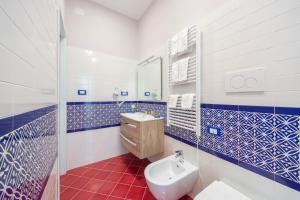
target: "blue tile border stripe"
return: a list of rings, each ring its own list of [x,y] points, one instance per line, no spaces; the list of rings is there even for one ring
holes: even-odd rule
[[[67,102],[67,105],[80,105],[97,104],[115,104],[118,102],[116,101],[97,101],[93,102]],[[166,105],[167,103],[168,102],[160,101],[125,101],[125,103],[144,103],[149,104]]]
[[[135,104],[135,108],[134,111],[151,110],[156,110],[160,116],[165,116],[165,108],[167,103],[163,101],[125,101],[123,105],[119,107],[116,101],[96,101],[92,102],[67,102],[67,133],[72,133],[91,130],[113,127],[121,125],[119,119],[120,113],[128,112],[132,112],[131,104]]]
[[[0,119],[0,137],[14,130],[19,128],[32,121],[40,117],[57,109],[57,105],[54,105],[50,106],[42,108],[24,113],[6,118],[2,119]]]

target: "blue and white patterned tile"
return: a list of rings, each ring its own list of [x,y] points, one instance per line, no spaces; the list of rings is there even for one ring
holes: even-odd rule
[[[255,121],[255,116],[253,112],[249,112],[241,111],[240,113],[240,117],[239,119],[241,124],[250,125],[254,123]]]
[[[201,108],[201,117],[205,119],[211,119],[213,115],[214,114],[213,109],[207,108]]]
[[[39,199],[46,184],[46,178],[52,169],[52,166],[57,154],[57,131],[56,126],[57,120],[57,111],[55,110],[29,122],[1,137],[0,138],[0,170],[1,174],[0,179],[0,184],[2,189],[0,193],[0,199],[32,199],[34,200]],[[14,120],[18,122],[18,117]]]
[[[240,161],[251,165],[255,165],[254,161],[255,159],[254,138],[254,134],[252,137],[246,137],[245,135],[241,135],[239,143],[240,149],[239,155]]]
[[[225,122],[237,123],[239,120],[239,113],[238,111],[226,110],[224,112],[224,118]]]
[[[225,110],[215,109],[213,113],[214,114],[214,118],[219,121],[223,121],[223,120],[225,117],[225,111],[223,111]]]
[[[281,115],[276,115],[274,124],[275,126],[275,156],[275,172],[277,176],[296,182],[300,183],[299,177],[300,155],[299,149],[300,141],[300,121],[298,116],[292,115],[283,115],[279,114]]]
[[[241,137],[245,137],[250,138],[254,137],[256,130],[256,125],[254,124],[241,124],[239,127],[239,135],[240,133]]]
[[[276,116],[272,113],[257,113],[253,116],[255,116],[255,123],[259,128],[266,129],[272,129],[274,122],[274,116]]]

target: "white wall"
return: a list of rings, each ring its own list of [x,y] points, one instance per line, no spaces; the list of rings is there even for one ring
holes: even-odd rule
[[[106,159],[123,154],[128,152],[122,145],[120,140],[119,131],[119,127],[112,127],[114,128],[109,128],[93,130],[81,132],[67,134],[67,159],[68,157],[67,164],[67,169],[71,169],[82,166],[102,160]]]
[[[189,25],[192,25],[199,22],[199,20],[217,8],[230,0],[170,0],[157,0],[151,5],[149,9],[140,20],[138,26],[138,45],[139,59],[143,59],[150,56],[155,51],[162,45],[166,43],[169,38],[170,38],[182,29]]]
[[[199,25],[203,33],[203,89],[202,94],[204,103],[260,105],[287,106],[300,106],[300,73],[299,69],[300,59],[299,42],[300,31],[299,27],[300,11],[300,0],[267,0],[263,1],[257,0],[234,0],[228,2],[216,9],[221,2],[215,2],[215,11],[204,17],[202,15],[196,16],[197,10],[201,13],[201,9],[206,5],[199,2],[202,6],[198,6],[195,2],[188,5],[185,1],[181,3],[176,1],[171,2],[162,0],[155,2],[139,24],[140,59],[153,54],[157,56],[161,55],[165,59],[163,68],[164,74],[164,99],[166,99],[167,69],[167,57],[166,50],[167,39],[184,27],[193,24]],[[214,180],[219,179],[235,187],[256,200],[275,199],[297,199],[299,193],[282,185],[211,155],[174,140],[166,136],[165,156],[172,154],[175,150],[184,149],[186,158],[191,162],[199,166],[200,178],[191,195],[193,196]],[[224,82],[224,74],[230,71],[257,67],[266,67],[266,91],[262,93],[241,93],[229,95],[225,93]],[[205,10],[210,11],[208,6]]]
[[[68,40],[68,44],[70,45],[101,52],[106,54],[133,59],[137,59],[137,22],[131,19],[101,6],[93,2],[85,0],[66,0],[66,10],[65,14],[66,18],[66,29]],[[82,15],[74,13],[76,9],[82,12]]]
[[[258,1],[237,1],[216,13],[206,20],[202,27],[203,35],[203,101],[211,103],[257,105],[290,106],[300,107],[300,70],[299,66],[300,62],[300,7],[300,0],[278,1],[270,0]],[[224,79],[226,72],[244,69],[251,69],[261,67],[266,69],[265,77],[266,87],[265,92],[261,93],[247,93],[227,94],[224,90]]]
[[[34,1],[31,3],[26,3],[22,1],[13,0],[11,1],[6,0],[0,2],[0,21],[2,29],[0,33],[0,58],[1,62],[0,85],[2,93],[0,101],[1,109],[0,118],[6,117],[33,110],[47,105],[56,103],[57,99],[57,66],[56,53],[57,31],[56,10],[54,4],[48,5],[46,1]]]
[[[67,53],[67,101],[110,101],[114,100],[112,95],[116,87],[122,90],[128,91],[128,97],[120,97],[120,100],[135,100],[136,97],[137,61],[129,59],[106,54],[101,52],[97,52],[71,46],[68,46]],[[87,89],[87,96],[77,96],[77,89]]]

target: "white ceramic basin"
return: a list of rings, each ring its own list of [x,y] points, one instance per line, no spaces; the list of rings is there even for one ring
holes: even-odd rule
[[[145,177],[150,190],[155,197],[159,200],[177,200],[186,194],[188,194],[193,188],[198,178],[198,168],[193,165],[185,160],[184,163],[179,163],[174,155],[155,162],[147,166],[145,170]]]
[[[161,118],[155,118],[154,116],[144,113],[140,112],[137,112],[133,113],[121,113],[121,116],[123,116],[127,118],[129,118],[133,120],[143,122],[141,121],[145,121],[158,120],[163,118],[159,117]]]

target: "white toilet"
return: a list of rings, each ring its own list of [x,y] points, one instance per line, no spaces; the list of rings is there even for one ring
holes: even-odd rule
[[[201,192],[193,199],[196,200],[252,200],[243,194],[231,187],[221,181],[215,181],[212,183]]]
[[[198,178],[198,168],[194,166],[185,160],[178,160],[175,155],[170,156],[155,162],[147,166],[145,170],[145,177],[150,190],[157,200],[178,200],[183,196],[191,191]]]

